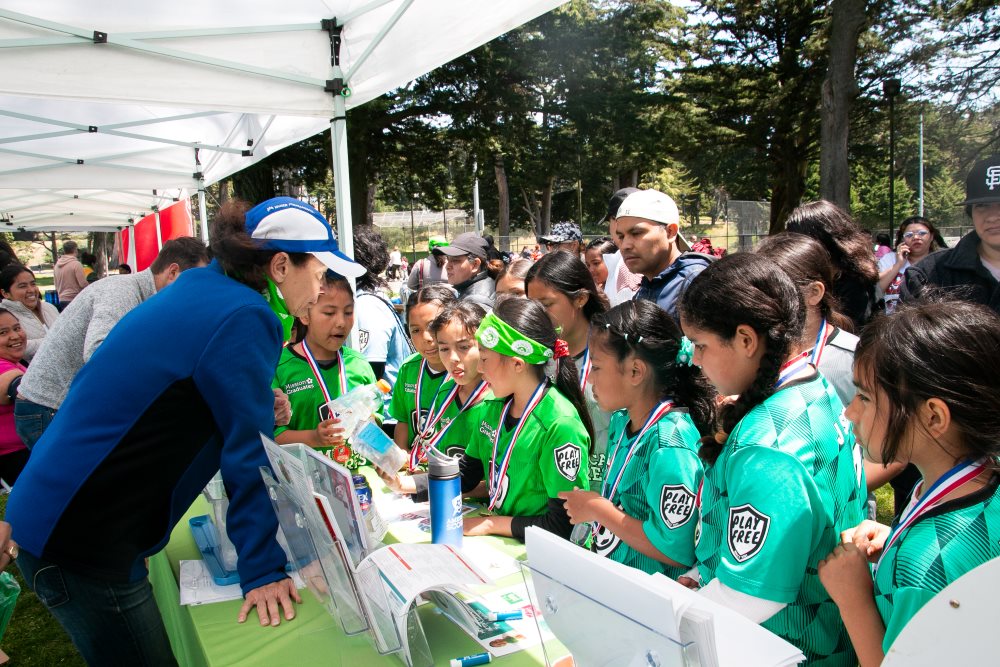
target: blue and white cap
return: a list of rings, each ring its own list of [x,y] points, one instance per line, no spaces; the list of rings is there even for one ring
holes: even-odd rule
[[[248,234],[263,248],[293,253],[310,253],[334,272],[347,277],[358,277],[366,273],[366,269],[341,252],[328,222],[317,210],[300,200],[289,197],[276,197],[263,202],[249,210],[245,216],[245,227]]]

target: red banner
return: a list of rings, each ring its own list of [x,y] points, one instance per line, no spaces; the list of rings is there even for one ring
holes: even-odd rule
[[[179,237],[193,235],[193,221],[189,198],[175,203],[159,211],[161,241],[165,241]],[[159,252],[156,231],[156,214],[149,214],[140,220],[134,227],[135,245],[135,265],[130,267],[136,272],[147,269]],[[119,233],[120,263],[129,263],[129,233],[127,229]]]

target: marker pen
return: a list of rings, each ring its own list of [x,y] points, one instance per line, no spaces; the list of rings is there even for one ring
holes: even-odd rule
[[[450,667],[474,667],[480,665],[485,665],[491,663],[491,654],[487,652],[458,658],[450,659]]]
[[[495,622],[499,621],[520,620],[523,618],[523,613],[520,609],[515,611],[505,612],[489,612],[487,615],[487,620]]]

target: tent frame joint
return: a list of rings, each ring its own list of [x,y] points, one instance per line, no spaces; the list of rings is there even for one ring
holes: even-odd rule
[[[94,30],[92,39],[95,44],[106,44],[108,41],[108,33]]]
[[[340,54],[342,42],[342,37],[343,25],[339,24],[335,16],[334,18],[321,20],[321,29],[329,33],[331,48],[331,64],[335,67],[340,67]]]

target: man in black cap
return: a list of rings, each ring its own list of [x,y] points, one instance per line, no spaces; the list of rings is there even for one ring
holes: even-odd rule
[[[603,256],[608,270],[608,277],[603,288],[612,307],[631,300],[640,286],[641,280],[641,275],[632,273],[622,260],[620,251]],[[619,243],[616,232],[616,222],[618,211],[622,203],[628,195],[639,191],[638,188],[628,187],[617,190],[611,198],[605,220],[609,223],[609,236],[617,247]]]
[[[919,296],[925,285],[955,290],[957,297],[986,305],[1000,313],[1000,154],[975,163],[967,178],[965,208],[973,223],[974,229],[961,239],[955,247],[933,253],[907,271],[901,292],[904,301]]]
[[[447,257],[447,273],[448,281],[457,291],[460,299],[472,301],[481,305],[489,310],[493,309],[495,298],[495,280],[487,273],[487,267],[490,245],[486,239],[472,232],[468,232],[459,235],[447,246],[439,248]]]

